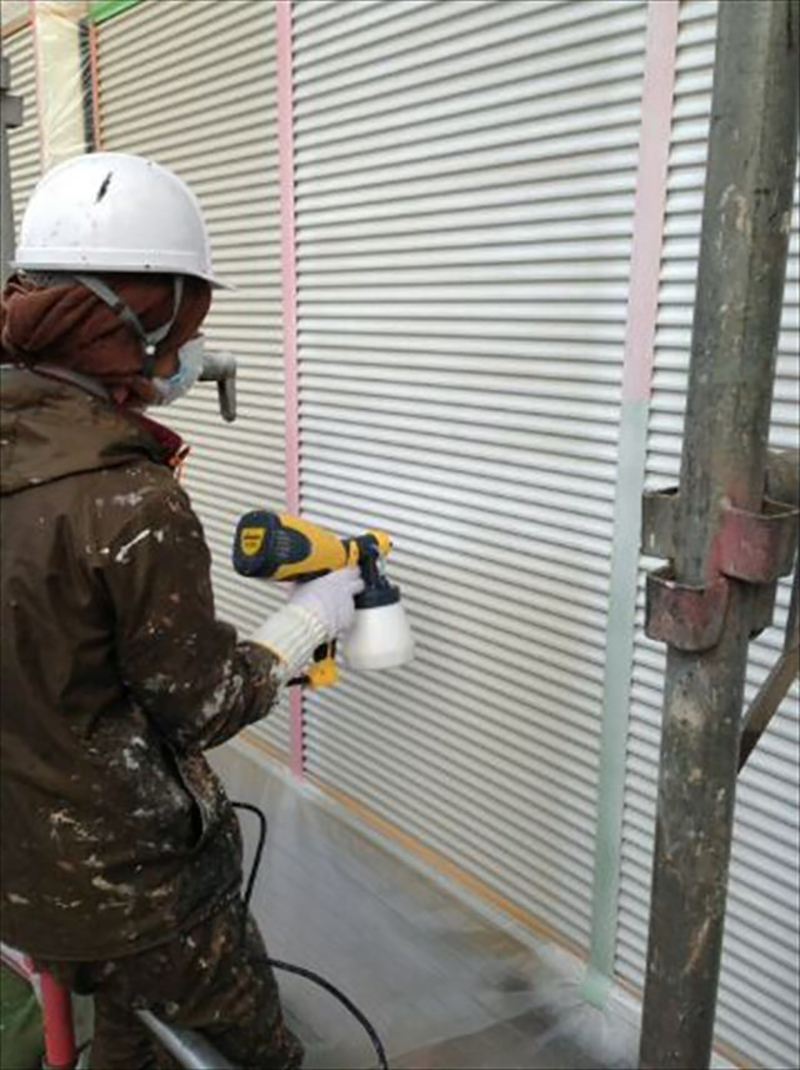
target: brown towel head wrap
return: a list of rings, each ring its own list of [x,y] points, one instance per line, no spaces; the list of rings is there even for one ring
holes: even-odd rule
[[[9,280],[0,302],[0,336],[2,340],[2,362],[28,365],[47,364],[92,377],[104,385],[118,401],[149,403],[156,399],[153,385],[142,373],[143,358],[139,339],[108,305],[79,283],[67,279],[62,283],[56,276],[50,284],[43,285],[17,274]],[[135,313],[146,330],[153,330],[168,321],[172,315],[174,291],[171,276],[118,273],[99,276]],[[180,306],[168,336],[157,346],[157,360],[175,353],[183,344],[196,335],[210,307],[211,291],[208,283],[193,277],[186,277]]]

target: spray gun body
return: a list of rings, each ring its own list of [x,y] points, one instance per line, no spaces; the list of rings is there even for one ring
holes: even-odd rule
[[[242,575],[278,581],[303,582],[347,566],[359,566],[363,562],[388,555],[391,549],[391,540],[384,532],[372,531],[357,537],[343,539],[328,530],[293,515],[257,510],[244,515],[239,521],[234,548],[234,568]]]
[[[356,599],[356,624],[343,643],[343,655],[352,668],[364,670],[394,668],[408,661],[413,654],[413,641],[400,601],[400,590],[386,578],[384,563],[393,545],[387,533],[373,530],[355,537],[341,538],[326,529],[295,516],[256,509],[243,516],[238,523],[233,550],[233,566],[240,575],[280,582],[304,582],[349,565],[359,567],[365,582],[365,589]],[[336,643],[316,650],[313,664],[303,682],[315,687],[328,686],[338,681],[338,672],[335,661]]]

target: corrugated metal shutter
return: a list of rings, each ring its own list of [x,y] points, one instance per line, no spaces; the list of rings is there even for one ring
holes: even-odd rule
[[[344,532],[370,525],[388,528],[398,544],[392,572],[404,589],[419,643],[414,667],[378,677],[349,677],[341,689],[308,702],[307,760],[317,780],[334,785],[549,925],[580,948],[588,947],[601,703],[626,306],[647,9],[639,2],[506,2],[304,3],[294,5],[294,101],[298,256],[302,495],[303,512]]]
[[[738,782],[735,833],[716,1035],[765,1067],[800,1065],[798,1045],[798,896],[800,887],[798,813],[798,689],[796,684]],[[716,24],[716,2],[690,0],[681,6],[678,62],[654,382],[647,457],[648,486],[657,487],[676,482],[678,476],[703,195]],[[643,637],[640,594],[639,630],[636,645],[625,801],[623,855],[617,973],[627,981],[641,987],[645,960],[664,657],[664,648]],[[798,443],[798,231],[795,211],[773,412],[772,443],[796,447]],[[788,582],[781,587],[776,624],[753,644],[748,675],[748,699],[766,676],[780,649],[788,602]],[[659,563],[644,561],[643,570]]]
[[[35,185],[41,174],[40,144],[37,109],[37,97],[34,37],[29,25],[2,39],[2,54],[10,60],[12,93],[24,98],[24,121],[21,127],[9,131],[9,145],[15,227],[17,235],[22,214]]]
[[[187,487],[204,525],[214,557],[214,582],[220,616],[238,625],[244,636],[283,599],[271,586],[235,576],[229,561],[235,522],[243,511],[262,504],[281,509],[285,503],[282,333],[280,281],[279,192],[277,170],[275,7],[246,0],[206,0],[169,4],[146,1],[99,26],[99,61],[103,148],[146,155],[173,169],[189,182],[202,203],[211,232],[216,270],[237,289],[215,294],[213,308],[204,329],[211,345],[235,352],[239,359],[239,418],[234,425],[223,424],[218,413],[214,384],[201,384],[190,397],[165,412],[166,419],[195,446],[187,471]],[[283,751],[289,745],[286,706],[258,728]]]

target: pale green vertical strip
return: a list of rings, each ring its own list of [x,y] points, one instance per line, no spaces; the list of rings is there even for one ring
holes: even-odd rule
[[[583,991],[585,998],[596,1006],[604,1005],[613,974],[617,926],[627,734],[635,633],[635,614],[641,526],[641,500],[644,482],[649,398],[622,403],[614,528],[614,542],[607,633],[597,830],[595,848],[591,950]]]
[[[596,1006],[603,1006],[613,978],[618,921],[627,735],[633,661],[641,518],[641,501],[644,484],[648,417],[658,303],[678,28],[679,0],[649,0],[646,37],[641,126],[627,316],[605,668],[593,892],[591,950],[582,994]]]

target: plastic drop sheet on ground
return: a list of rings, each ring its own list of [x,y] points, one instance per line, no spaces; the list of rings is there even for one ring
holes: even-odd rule
[[[446,887],[417,871],[343,820],[313,789],[300,786],[245,742],[238,741],[212,753],[211,760],[233,799],[262,807],[269,822],[269,836],[251,905],[272,956],[319,972],[345,992],[373,1022],[386,1048],[390,1065],[397,1068],[494,1067],[583,1067],[635,1065],[631,1036],[582,1002],[579,991],[581,976],[555,969],[545,946],[523,942],[455,897]],[[376,1065],[370,1042],[359,1025],[327,994],[305,980],[282,973],[277,975],[288,1020],[307,1047],[307,1068],[368,1067]],[[256,818],[241,813],[249,868],[257,831]]]

